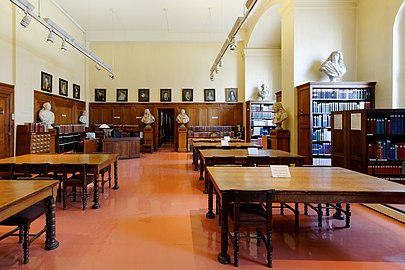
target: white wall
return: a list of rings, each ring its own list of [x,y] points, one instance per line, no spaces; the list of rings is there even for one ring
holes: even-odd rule
[[[148,43],[126,42],[91,42],[91,49],[113,67],[115,76],[114,81],[103,71],[98,71],[90,66],[89,70],[90,80],[90,101],[94,101],[94,88],[101,88],[107,89],[106,101],[116,102],[116,88],[128,88],[128,102],[138,102],[138,88],[150,88],[150,102],[160,102],[160,89],[165,88],[172,89],[172,102],[181,102],[182,88],[193,88],[194,102],[204,102],[204,88],[216,88],[216,101],[225,101],[225,88],[232,87],[239,88],[238,100],[244,101],[244,86],[240,78],[243,77],[241,45],[234,51],[227,51],[224,57],[224,65],[216,76],[214,81],[210,81],[210,68],[222,45],[218,43]]]
[[[402,63],[405,63],[405,1],[401,6],[400,10],[396,17],[394,29],[394,41],[393,74],[393,108],[405,108],[405,65]]]

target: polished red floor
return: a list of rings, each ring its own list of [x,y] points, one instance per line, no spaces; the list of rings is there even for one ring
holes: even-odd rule
[[[100,199],[101,208],[97,210],[89,209],[82,211],[80,202],[69,202],[67,210],[62,210],[59,204],[56,214],[57,222],[57,240],[61,243],[58,249],[51,251],[44,251],[44,236],[34,242],[30,249],[30,261],[28,265],[22,265],[22,252],[16,238],[10,237],[0,242],[0,269],[126,269],[234,269],[233,265],[221,265],[216,261],[220,243],[218,221],[205,219],[207,196],[202,194],[203,182],[198,180],[198,173],[192,170],[191,153],[159,152],[154,154],[144,153],[140,159],[119,160],[119,190],[107,189]],[[306,269],[310,270],[357,269],[405,269],[405,225],[374,212],[362,206],[353,205],[351,228],[343,228],[344,222],[326,218],[322,228],[317,227],[316,215],[313,211],[309,216],[300,215],[300,229],[297,233],[294,229],[292,215],[275,216],[274,251],[273,269]],[[265,269],[265,249],[242,239],[240,257],[240,269]],[[39,228],[43,220],[34,222],[32,230]],[[3,226],[0,232],[6,231]]]

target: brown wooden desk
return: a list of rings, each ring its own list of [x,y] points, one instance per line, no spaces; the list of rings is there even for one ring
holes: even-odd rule
[[[207,166],[214,166],[214,156],[235,156],[235,164],[243,165],[247,165],[247,159],[249,155],[247,149],[231,149],[227,150],[223,149],[199,149],[200,163],[200,180],[205,180],[205,188],[204,193],[208,192],[207,170],[206,172]],[[293,163],[296,166],[302,166],[305,157],[300,155],[294,154],[280,150],[258,150],[258,156],[269,156],[272,162],[272,164],[276,163],[282,165],[289,165]],[[205,172],[205,177],[203,177],[203,172]]]
[[[59,245],[58,241],[55,238],[56,234],[55,213],[55,197],[57,193],[57,188],[59,181],[53,180],[0,180],[0,222],[15,214],[29,207],[42,200],[44,200],[48,205],[48,209],[46,213],[46,233],[45,250],[51,250],[56,249]]]
[[[228,146],[223,146],[220,141],[200,142],[194,142],[194,140],[192,144],[193,150],[193,158],[194,170],[198,172],[198,168],[199,150],[202,149],[236,149],[257,148],[261,149],[262,147],[263,146],[259,145],[249,142],[230,141]]]
[[[52,166],[52,170],[61,171],[61,164],[87,164],[87,172],[95,175],[94,184],[94,204],[92,208],[97,210],[100,206],[99,202],[98,179],[98,175],[100,170],[114,163],[114,189],[119,189],[118,182],[118,154],[28,154],[26,155],[16,156],[3,159],[0,159],[0,163],[13,163],[17,165],[22,165],[25,163],[48,163]]]
[[[403,185],[367,175],[341,168],[333,167],[290,167],[291,178],[271,178],[271,167],[207,167],[210,181],[209,182],[208,207],[207,218],[214,218],[213,207],[213,188],[219,194],[221,202],[221,251],[218,257],[218,261],[226,264],[230,262],[230,258],[227,252],[228,246],[227,240],[228,222],[228,205],[232,200],[232,190],[275,190],[275,202],[298,203],[296,202],[313,203],[387,203],[405,204],[405,185]]]

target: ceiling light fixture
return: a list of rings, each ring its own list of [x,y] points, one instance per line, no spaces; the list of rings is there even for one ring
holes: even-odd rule
[[[235,50],[236,49],[236,45],[235,38],[231,38],[233,39],[230,41],[230,50]]]
[[[67,51],[67,44],[65,39],[63,39],[61,46],[61,50],[65,52]]]
[[[23,27],[27,27],[29,25],[31,21],[31,17],[29,16],[27,11],[25,11],[25,15],[21,21],[20,23]]]
[[[34,7],[31,3],[26,0],[10,0],[12,3],[24,11],[26,15],[29,15],[45,27],[48,28],[50,32],[48,36],[47,41],[52,43],[56,34],[58,36],[68,44],[79,51],[84,55],[106,70],[109,74],[113,74],[113,71],[111,67],[103,61],[86,47],[72,37],[60,27],[56,24],[49,18],[43,18],[33,13]],[[28,26],[30,20],[26,20],[25,15],[20,24],[25,27]]]
[[[96,66],[95,66],[98,71],[102,70],[101,69],[101,67],[97,62]]]

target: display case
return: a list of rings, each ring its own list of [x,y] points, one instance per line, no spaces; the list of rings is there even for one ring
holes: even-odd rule
[[[275,102],[273,101],[246,101],[246,142],[260,143],[262,135],[269,135],[271,130],[277,126],[273,123],[274,113],[273,106]]]

